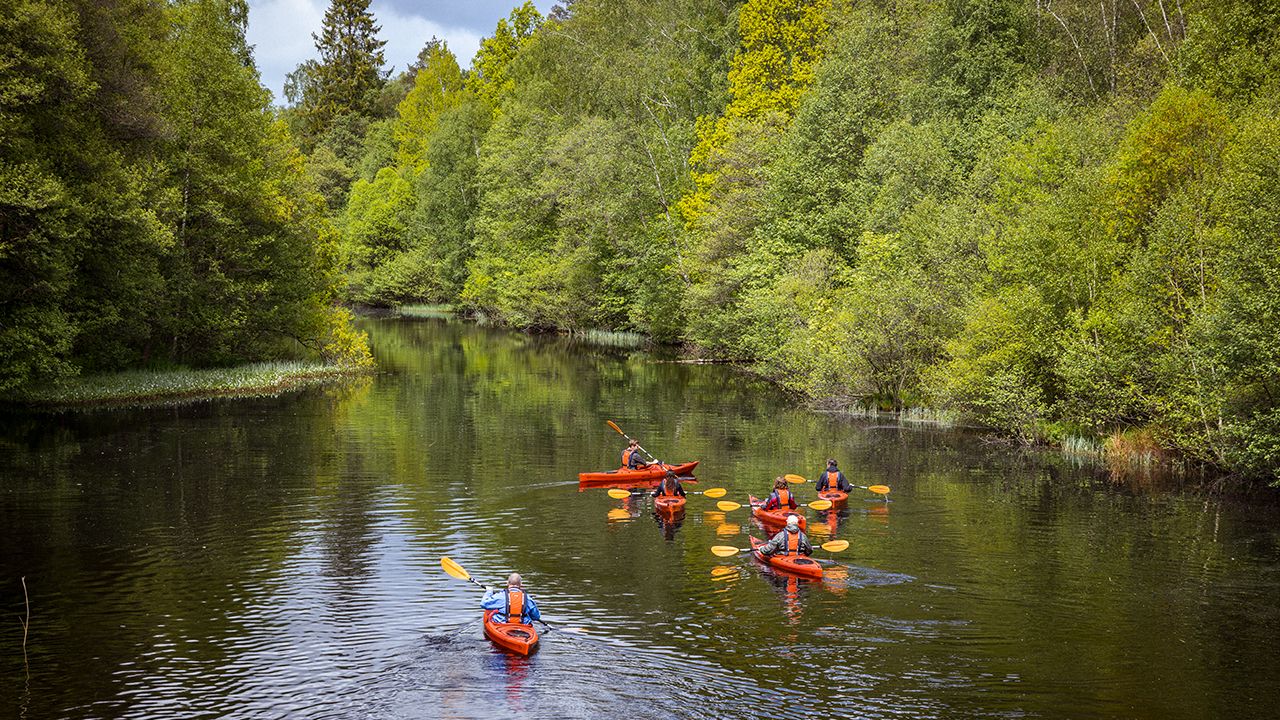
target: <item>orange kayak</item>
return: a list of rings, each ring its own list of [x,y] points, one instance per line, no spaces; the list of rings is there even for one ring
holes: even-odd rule
[[[799,519],[799,526],[801,530],[807,530],[807,524],[805,516],[797,509],[782,509],[765,511],[761,507],[765,502],[753,496],[749,496],[753,516],[760,520],[768,526],[781,528],[785,526],[787,515],[796,514]]]
[[[500,623],[491,620],[495,610],[486,610],[484,614],[484,632],[486,637],[504,649],[523,655],[528,655],[538,643],[538,635],[536,629],[531,624],[515,623],[510,622]]]
[[[760,561],[768,564],[774,568],[806,578],[819,579],[823,578],[823,570],[817,562],[807,557],[800,555],[785,555],[775,554],[767,557],[755,550],[752,554]],[[752,548],[757,548],[767,543],[754,537],[750,537]]]
[[[655,510],[669,514],[673,514],[684,511],[686,501],[686,497],[675,495],[677,496],[659,496],[654,498],[654,504]]]
[[[626,468],[608,471],[579,473],[579,484],[629,483],[661,480],[669,469],[679,476],[691,473],[700,461],[694,461],[686,463],[674,465],[656,466],[633,470]]]
[[[828,489],[818,493],[819,498],[828,500],[835,504],[841,503],[847,501],[848,497],[848,493],[837,489],[833,490]]]

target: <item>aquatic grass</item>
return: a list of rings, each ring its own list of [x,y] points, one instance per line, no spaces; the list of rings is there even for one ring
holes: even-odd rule
[[[159,370],[136,370],[71,378],[58,382],[21,389],[7,395],[4,399],[9,402],[39,407],[65,407],[118,404],[140,405],[204,397],[270,395],[307,384],[365,372],[365,369],[319,362],[278,361],[256,363],[227,368]]]
[[[649,338],[645,335],[636,332],[588,329],[584,330],[569,330],[565,336],[576,342],[604,347],[628,348],[632,349],[642,347],[649,342]]]
[[[403,317],[414,318],[449,319],[455,319],[459,313],[453,305],[445,304],[407,304],[393,307],[393,314]]]

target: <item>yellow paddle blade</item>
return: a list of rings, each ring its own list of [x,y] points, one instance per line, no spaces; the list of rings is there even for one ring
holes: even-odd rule
[[[463,580],[471,580],[470,575],[464,568],[454,561],[447,557],[441,557],[441,563],[442,569],[449,575],[455,578]]]
[[[808,507],[812,509],[821,511],[830,509],[832,506],[832,502],[824,499],[820,499],[808,503]]]
[[[717,502],[717,508],[722,511],[727,512],[733,511],[741,508],[741,504],[731,501],[722,501]]]
[[[874,493],[881,494],[888,494],[890,491],[890,487],[883,485],[875,485],[867,487],[867,489]]]
[[[615,431],[620,434],[624,434],[620,427],[612,420],[607,420],[607,424]]]
[[[625,490],[614,488],[616,489],[610,489],[607,494],[611,497],[617,499],[625,499],[630,497],[631,493]]]
[[[788,474],[783,476],[786,481],[795,484],[808,482],[806,478],[802,476],[794,474]]]
[[[823,544],[821,548],[829,552],[840,552],[847,549],[850,543],[846,540],[835,540]]]
[[[702,493],[709,498],[718,498],[723,497],[727,494],[727,490],[724,488],[711,488]]]
[[[721,557],[728,557],[736,555],[740,552],[737,547],[727,546],[711,546],[711,552],[715,555]]]

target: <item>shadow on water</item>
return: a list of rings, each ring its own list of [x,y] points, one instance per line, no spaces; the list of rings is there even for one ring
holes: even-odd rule
[[[0,633],[0,675],[30,691],[0,697],[6,716],[182,718],[217,717],[694,717],[1263,717],[1280,702],[1272,670],[1280,661],[1280,514],[1272,504],[1175,492],[1130,492],[1089,467],[985,444],[973,433],[916,426],[907,429],[804,411],[776,389],[727,367],[660,362],[660,351],[595,345],[578,338],[532,337],[442,319],[365,319],[382,372],[366,381],[268,398],[46,418],[7,418],[0,450],[0,608],[12,617],[22,611],[21,575],[31,588],[30,680],[25,677],[19,633]],[[691,494],[683,516],[663,518],[644,496],[615,501],[602,489],[579,489],[577,472],[609,468],[621,446],[603,420],[614,419],[665,460],[701,459],[698,487],[722,487],[739,503],[785,471],[811,475],[834,455],[855,484],[892,486],[890,502],[855,494],[844,507],[806,512],[815,542],[846,538],[849,549],[827,555],[822,583],[789,578],[744,556],[716,558],[710,545],[741,546],[761,530],[744,510],[722,512],[705,496]],[[439,571],[446,554],[489,585],[518,569],[548,620],[567,629],[544,634],[540,649],[527,660],[506,655],[482,638],[478,590]]]

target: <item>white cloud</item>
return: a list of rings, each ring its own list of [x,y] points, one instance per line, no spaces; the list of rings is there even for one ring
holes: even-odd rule
[[[285,75],[302,62],[317,55],[311,35],[320,31],[328,0],[251,0],[247,36],[248,42],[254,46],[254,56],[262,81],[274,93],[277,103],[284,104],[283,87]],[[423,16],[401,13],[384,0],[373,0],[371,9],[381,29],[379,37],[387,42],[384,51],[388,66],[400,71],[412,63],[421,49],[433,35],[445,40],[463,67],[467,67],[479,46],[481,35],[471,30],[445,26]]]

